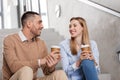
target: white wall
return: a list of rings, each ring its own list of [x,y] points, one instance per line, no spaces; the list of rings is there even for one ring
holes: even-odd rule
[[[56,28],[54,29],[60,33],[60,34],[66,36],[64,37],[69,37],[68,28],[69,23],[69,19],[74,16],[80,16],[86,19],[89,30],[90,38],[95,40],[97,42],[100,54],[100,61],[101,69],[102,73],[110,73],[112,77],[112,80],[119,80],[120,78],[119,73],[120,75],[120,63],[118,61],[118,57],[116,53],[119,49],[120,51],[120,31],[119,33],[120,27],[120,18],[112,15],[108,13],[102,11],[90,6],[80,2],[77,0],[48,0],[48,9],[49,23],[51,28]],[[61,16],[58,18],[56,17],[55,12],[55,6],[58,4],[62,5],[61,6]]]
[[[3,20],[4,24],[4,28],[9,29],[14,28],[18,28],[18,24],[17,13],[17,4],[14,4],[12,1],[8,0],[3,0],[3,14],[4,22]]]

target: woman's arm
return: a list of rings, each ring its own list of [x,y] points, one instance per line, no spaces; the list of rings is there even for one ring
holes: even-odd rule
[[[62,65],[63,69],[67,74],[69,76],[75,72],[73,71],[75,71],[80,67],[76,67],[76,62],[72,64],[69,64],[69,61],[67,53],[68,53],[66,49],[68,49],[67,46],[66,46],[62,44],[60,44],[60,51],[61,55],[62,59],[61,57]]]
[[[93,55],[97,64],[97,66],[96,67],[98,72],[100,72],[99,59],[99,51],[97,45],[95,41],[91,41],[91,47]]]

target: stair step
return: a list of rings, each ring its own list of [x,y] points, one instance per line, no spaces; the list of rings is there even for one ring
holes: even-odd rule
[[[107,73],[103,73],[105,74],[99,74],[99,80],[111,80],[111,75]]]

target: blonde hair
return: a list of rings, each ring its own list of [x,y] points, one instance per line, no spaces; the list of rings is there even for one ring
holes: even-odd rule
[[[82,38],[82,42],[80,42],[84,45],[88,44],[89,45],[90,45],[89,36],[87,27],[85,19],[81,17],[73,17],[70,19],[70,23],[72,20],[76,20],[79,21],[80,24],[83,28]],[[73,55],[76,55],[77,53],[76,45],[75,40],[72,36],[70,42],[70,48]]]

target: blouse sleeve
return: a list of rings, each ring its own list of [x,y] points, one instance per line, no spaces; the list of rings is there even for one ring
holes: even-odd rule
[[[61,50],[60,51],[62,59],[61,58],[62,66],[63,70],[65,71],[68,76],[69,76],[75,72],[78,68],[75,67],[75,63],[71,64],[69,64],[69,61],[68,56],[70,55],[67,55],[68,51],[67,53],[67,49],[70,49],[67,47],[67,43],[66,45],[64,44],[60,44],[60,48]]]
[[[96,62],[97,62],[98,65],[96,67],[98,73],[100,73],[99,58],[99,53],[97,45],[95,41],[91,41],[91,44],[92,52]]]

